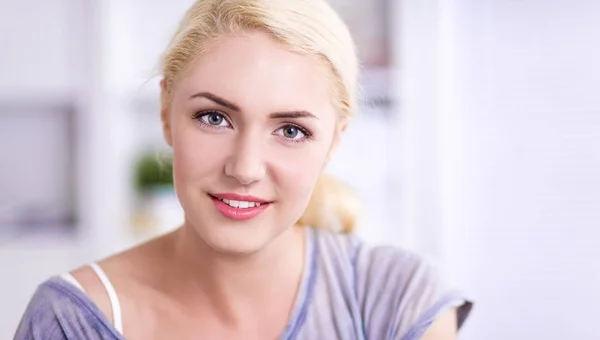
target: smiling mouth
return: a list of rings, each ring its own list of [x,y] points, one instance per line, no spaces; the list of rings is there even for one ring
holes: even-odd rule
[[[246,196],[234,194],[207,194],[213,199],[219,201],[230,207],[240,209],[247,209],[254,208],[267,205],[273,203],[253,196]]]
[[[249,220],[259,215],[267,209],[272,202],[265,201],[257,197],[232,194],[217,194],[218,196],[209,194],[209,195],[214,203],[217,210],[225,217],[232,220],[242,221]]]
[[[264,204],[269,204],[267,203],[263,203],[248,201],[231,200],[222,198],[214,197],[215,196],[212,197],[234,208],[245,209],[251,208],[258,207]]]

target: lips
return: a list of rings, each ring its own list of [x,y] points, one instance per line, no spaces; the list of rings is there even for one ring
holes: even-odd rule
[[[210,195],[218,199],[225,200],[243,201],[247,202],[262,203],[270,203],[269,201],[253,196],[247,195],[243,195],[232,193],[220,193],[216,194],[212,194]]]
[[[225,199],[227,198],[222,199],[215,197],[217,199],[234,208],[246,209],[249,208],[257,207],[261,205],[262,204],[258,202],[252,201],[233,200]]]
[[[230,193],[223,194],[219,194],[209,195],[213,201],[217,210],[226,218],[234,220],[248,220],[256,217],[266,210],[267,208],[272,202],[267,201],[253,196],[241,195]]]

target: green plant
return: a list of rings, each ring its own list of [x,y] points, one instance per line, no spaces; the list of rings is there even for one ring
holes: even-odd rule
[[[135,185],[137,190],[142,193],[146,193],[152,189],[173,186],[173,178],[172,155],[160,155],[155,152],[149,152],[142,155],[137,161],[135,169]]]

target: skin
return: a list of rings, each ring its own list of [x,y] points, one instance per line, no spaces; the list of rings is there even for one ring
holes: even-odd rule
[[[347,123],[334,109],[327,72],[313,59],[290,51],[263,33],[250,32],[242,36],[222,36],[174,85],[172,99],[161,114],[166,142],[173,147],[175,189],[185,213],[185,225],[175,231],[100,262],[119,295],[123,314],[124,334],[127,339],[195,339],[199,333],[205,338],[224,339],[276,339],[284,330],[291,313],[304,267],[304,231],[295,225],[306,207],[317,179],[335,150]],[[210,194],[233,193],[255,196],[273,203],[260,215],[248,221],[236,221],[226,218],[217,211]],[[88,266],[73,272],[91,298],[111,322],[110,301],[101,283]],[[455,325],[443,318],[432,326],[428,339],[454,339],[440,336],[455,334]]]
[[[451,310],[444,313],[437,318],[428,329],[424,335],[423,334],[422,340],[457,340],[457,319],[456,310]]]

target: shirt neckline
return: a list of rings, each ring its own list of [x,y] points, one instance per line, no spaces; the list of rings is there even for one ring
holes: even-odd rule
[[[295,339],[305,322],[310,304],[312,300],[315,283],[316,282],[318,249],[315,239],[316,235],[316,231],[309,227],[306,227],[305,252],[304,268],[301,283],[295,300],[290,319],[283,334],[279,339],[286,340]]]
[[[316,231],[309,227],[305,227],[305,257],[302,278],[286,328],[280,339],[285,340],[290,340],[295,339],[305,322],[310,304],[312,300],[315,283],[316,282],[318,249],[316,242]],[[59,276],[55,276],[48,281],[46,285],[65,294],[79,307],[98,321],[118,340],[124,339],[123,337],[89,297],[86,293],[71,283]]]

